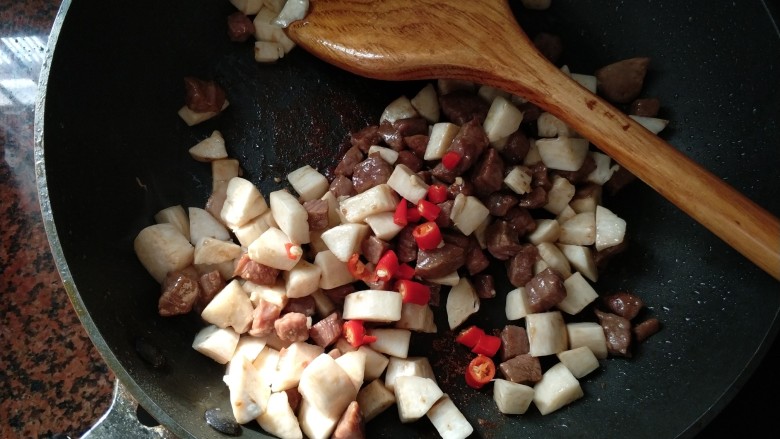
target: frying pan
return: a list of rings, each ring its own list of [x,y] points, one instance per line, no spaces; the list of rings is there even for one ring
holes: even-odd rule
[[[416,93],[423,83],[387,83],[355,77],[321,62],[297,48],[277,64],[261,65],[253,61],[251,43],[232,43],[226,37],[226,16],[235,9],[226,1],[186,0],[121,2],[65,1],[55,26],[42,81],[44,89],[36,113],[36,160],[44,222],[63,281],[77,312],[98,350],[134,399],[174,435],[182,437],[221,437],[203,421],[204,410],[217,406],[229,411],[227,388],[221,380],[225,368],[191,349],[191,342],[201,323],[196,315],[162,319],[156,312],[159,287],[136,260],[131,241],[159,209],[172,205],[203,207],[210,191],[210,168],[189,158],[188,148],[218,129],[224,134],[230,155],[240,160],[246,176],[266,193],[283,186],[273,180],[306,163],[324,170],[334,165],[348,133],[376,122],[385,105],[401,94]],[[533,410],[521,417],[504,417],[495,410],[490,392],[469,390],[458,377],[462,366],[442,341],[453,334],[415,338],[412,355],[430,354],[442,387],[470,419],[479,437],[610,437],[665,438],[693,436],[727,404],[760,361],[777,334],[780,299],[776,282],[640,182],[636,182],[605,202],[629,224],[629,250],[611,264],[595,286],[602,293],[626,290],[638,293],[649,305],[648,314],[660,318],[664,329],[641,345],[631,359],[606,359],[599,370],[581,381],[586,397],[546,417]],[[556,0],[546,14],[524,11],[514,1],[516,18],[530,35],[543,30],[559,33],[566,45],[564,59],[574,72],[588,73],[615,60],[642,55],[653,58],[644,94],[659,97],[671,126],[662,134],[674,145],[776,215],[780,214],[777,177],[780,106],[780,37],[768,5],[763,2],[662,1],[644,2]],[[227,91],[230,106],[220,117],[188,128],[175,113],[183,103],[183,76],[216,79]],[[368,424],[369,437],[436,437],[428,421],[401,425],[392,408]],[[473,322],[487,327],[504,325],[503,304],[496,298]],[[155,369],[134,348],[139,337],[154,345],[165,358],[165,366]],[[265,437],[254,424],[246,424],[242,436]],[[442,313],[436,314],[439,328],[447,328]]]

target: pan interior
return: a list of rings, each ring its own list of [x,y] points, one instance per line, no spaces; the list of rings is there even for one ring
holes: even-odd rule
[[[141,1],[128,8],[119,3],[87,0],[66,3],[49,67],[40,148],[46,171],[40,178],[44,207],[53,222],[47,228],[68,290],[81,318],[106,361],[146,409],[179,436],[208,437],[217,435],[201,419],[206,408],[227,406],[227,389],[221,379],[225,368],[191,349],[191,342],[201,325],[196,317],[161,318],[156,314],[159,288],[136,260],[131,242],[158,210],[173,205],[203,207],[211,188],[209,165],[193,161],[186,150],[215,130],[223,132],[231,157],[239,159],[247,177],[267,193],[283,186],[275,181],[305,163],[324,170],[334,165],[348,133],[377,122],[382,109],[397,96],[416,93],[425,83],[387,83],[350,76],[296,49],[278,63],[264,66],[253,61],[251,43],[231,43],[226,37],[226,16],[235,10],[228,1]],[[545,418],[533,411],[522,417],[503,417],[495,410],[490,391],[474,392],[463,384],[450,333],[416,339],[412,355],[431,355],[442,388],[468,416],[481,436],[621,437],[628,422],[635,438],[692,436],[730,400],[776,335],[779,304],[777,283],[639,182],[606,201],[609,207],[629,222],[630,250],[611,265],[596,287],[600,292],[636,291],[665,326],[640,348],[634,358],[606,360],[599,371],[583,380],[585,399]],[[543,14],[517,10],[515,15],[530,35],[543,31],[559,32],[566,47],[564,57],[573,72],[590,73],[599,66],[636,55],[652,58],[645,95],[659,97],[670,126],[663,137],[777,216],[780,203],[775,195],[780,113],[780,93],[769,72],[780,71],[780,42],[776,28],[761,3],[713,5],[704,1],[609,2],[556,0],[551,10]],[[191,128],[175,114],[183,103],[183,76],[215,79],[226,88],[230,106],[220,117]],[[392,409],[367,425],[370,437],[436,436],[429,422],[401,425]],[[164,369],[153,369],[138,357],[133,344],[141,337],[154,343],[168,359]],[[503,302],[486,305],[474,322],[491,328],[504,325]],[[264,437],[252,423],[243,436]],[[442,313],[437,314],[439,329],[448,327]]]

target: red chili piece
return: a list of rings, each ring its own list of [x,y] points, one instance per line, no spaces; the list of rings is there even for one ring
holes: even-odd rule
[[[378,279],[384,281],[390,280],[396,273],[399,267],[399,262],[396,253],[392,250],[387,250],[379,260],[375,268],[375,273]]]
[[[473,353],[486,356],[491,357],[495,356],[499,349],[501,344],[501,339],[496,336],[485,334],[481,337],[480,337],[475,345],[472,349]]]
[[[394,213],[393,220],[395,224],[402,227],[407,225],[408,221],[407,220],[407,209],[408,211],[407,202],[405,199],[401,199],[396,208]]]
[[[412,234],[420,250],[431,250],[437,248],[442,241],[441,231],[436,223],[432,221],[428,221],[415,227],[412,232]]]
[[[300,256],[299,249],[295,252],[293,252],[293,248],[298,247],[291,243],[287,243],[285,244],[285,248],[287,255],[287,257],[292,260],[296,259]]]
[[[466,384],[475,389],[480,389],[494,378],[496,370],[495,365],[491,358],[483,355],[478,355],[468,364],[465,374]]]
[[[353,277],[360,280],[369,280],[372,276],[371,272],[364,263],[360,260],[360,256],[358,253],[354,253],[347,262],[347,266],[348,270]]]
[[[441,211],[440,207],[430,201],[421,198],[417,205],[417,209],[422,217],[430,221],[435,221]]]
[[[421,217],[420,211],[415,207],[417,206],[412,206],[412,208],[407,208],[407,222],[410,223],[416,223],[420,221]]]
[[[403,303],[411,303],[421,305],[426,305],[429,303],[431,294],[429,286],[410,280],[402,279],[397,281],[396,288],[401,295]]]
[[[366,335],[365,328],[362,320],[350,320],[343,323],[343,334],[345,339],[354,347],[359,347],[362,345],[372,343],[377,340],[377,336]]]
[[[455,169],[459,163],[462,158],[460,154],[454,151],[448,151],[442,158],[442,164],[446,169],[451,170]]]
[[[447,200],[447,186],[440,183],[436,183],[429,186],[427,193],[427,200],[435,204],[439,204]]]
[[[458,335],[455,340],[459,343],[464,345],[469,348],[473,348],[477,343],[481,337],[485,335],[485,332],[480,328],[474,325],[462,330]]]
[[[402,279],[411,280],[415,273],[415,269],[411,265],[407,264],[400,264],[397,269],[395,275],[396,279]]]

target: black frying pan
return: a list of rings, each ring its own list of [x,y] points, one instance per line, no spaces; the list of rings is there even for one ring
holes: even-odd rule
[[[226,16],[234,10],[227,0],[114,2],[83,0],[65,2],[53,33],[54,49],[42,79],[49,81],[38,114],[40,189],[47,230],[67,289],[81,319],[107,363],[141,405],[177,436],[218,437],[203,421],[203,411],[214,406],[228,407],[222,367],[189,347],[200,323],[195,316],[161,318],[155,313],[159,287],[137,262],[131,241],[159,209],[175,204],[203,207],[210,188],[209,167],[191,160],[186,149],[218,128],[225,135],[231,156],[240,159],[248,177],[267,192],[279,187],[273,180],[306,163],[325,169],[333,165],[347,133],[375,122],[384,106],[400,94],[417,92],[422,84],[390,84],[354,77],[316,60],[298,48],[276,65],[258,65],[253,61],[251,43],[235,44],[226,39]],[[585,398],[544,418],[534,410],[521,417],[502,417],[494,408],[489,390],[477,394],[453,377],[461,371],[438,368],[441,384],[472,422],[480,437],[608,437],[665,438],[693,436],[725,406],[760,360],[778,331],[779,284],[641,183],[635,183],[607,202],[629,224],[630,250],[612,264],[596,287],[604,293],[624,289],[640,293],[665,328],[640,347],[634,358],[603,361],[601,370],[583,380]],[[573,71],[585,73],[616,60],[639,55],[652,57],[645,94],[659,97],[671,125],[663,134],[670,142],[772,212],[780,215],[777,177],[780,106],[780,37],[763,1],[723,2],[697,1],[612,2],[555,0],[546,14],[517,11],[517,18],[530,35],[543,29],[560,33],[568,47],[563,56]],[[183,102],[183,76],[214,78],[226,88],[231,105],[220,118],[189,128],[175,114]],[[401,426],[392,409],[367,425],[370,437],[436,436],[427,420]],[[166,367],[156,370],[138,356],[133,345],[139,337],[152,341],[166,356]],[[488,326],[491,316],[503,317],[503,303],[475,321]],[[423,337],[414,345],[414,354],[425,354],[434,341]],[[248,437],[263,437],[250,423],[242,434]],[[448,353],[434,351],[433,362]]]

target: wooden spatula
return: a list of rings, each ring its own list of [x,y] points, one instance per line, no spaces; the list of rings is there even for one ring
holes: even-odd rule
[[[505,0],[311,0],[307,17],[288,26],[288,35],[302,48],[327,62],[356,74],[377,79],[400,81],[443,78],[466,80],[499,88],[525,98],[561,119],[624,167],[769,274],[780,281],[780,221],[771,214],[611,105],[580,86],[542,56],[516,22]]]

